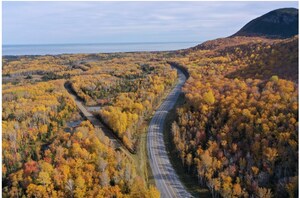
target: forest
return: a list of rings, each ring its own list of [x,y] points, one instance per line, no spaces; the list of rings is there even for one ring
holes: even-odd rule
[[[210,41],[189,49],[170,52],[93,54],[75,54],[7,57],[3,57],[2,114],[3,138],[2,143],[3,197],[160,197],[159,191],[138,174],[138,163],[133,161],[120,150],[112,148],[110,141],[99,128],[95,127],[81,115],[79,110],[65,87],[66,82],[70,84],[72,89],[86,107],[97,108],[93,113],[108,129],[112,131],[127,148],[134,151],[138,150],[140,138],[151,116],[165,96],[177,82],[177,72],[169,64],[179,65],[188,72],[189,78],[183,88],[185,103],[177,108],[176,118],[171,127],[171,131],[178,158],[185,168],[187,174],[197,175],[199,185],[209,189],[213,197],[298,197],[298,162],[298,132],[298,36],[287,39],[270,39],[258,37],[232,37]]]
[[[150,60],[145,57],[139,57],[133,58],[126,57],[115,60],[105,61],[99,63],[89,63],[92,67],[87,75],[83,75],[75,76],[70,79],[72,87],[80,98],[84,101],[87,106],[100,106],[100,110],[97,114],[116,134],[124,143],[129,148],[135,150],[138,138],[140,134],[142,125],[145,117],[149,116],[155,106],[157,106],[165,91],[169,90],[173,86],[176,81],[177,76],[177,72],[167,65],[166,61],[154,60]]]
[[[171,60],[185,67],[190,72],[190,77],[184,86],[183,91],[185,95],[185,104],[177,108],[177,117],[172,126],[173,141],[179,158],[189,174],[197,174],[200,185],[208,188],[214,197],[298,197],[298,47],[298,36],[288,39],[269,39],[237,37],[221,39],[217,41],[209,41],[188,51],[183,53],[181,58],[175,58]]]
[[[2,143],[3,159],[3,188],[2,193],[3,197],[146,197],[159,198],[159,192],[154,186],[147,183],[144,178],[137,174],[136,163],[122,152],[113,148],[109,140],[99,128],[95,128],[91,123],[83,118],[64,86],[66,82],[71,82],[74,90],[87,106],[98,105],[101,110],[94,113],[101,115],[103,119],[121,139],[127,145],[131,146],[137,139],[139,128],[139,122],[143,121],[143,116],[151,113],[153,107],[159,103],[159,97],[172,86],[176,79],[176,72],[169,67],[165,67],[166,62],[155,55],[157,64],[150,66],[150,59],[153,59],[152,54],[112,54],[82,55],[70,55],[26,57],[3,58],[3,111],[2,115],[3,123],[3,139]],[[148,57],[149,62],[141,62]]]

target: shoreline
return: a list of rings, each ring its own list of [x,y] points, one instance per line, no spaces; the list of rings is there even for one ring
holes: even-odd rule
[[[157,42],[149,43],[125,43],[91,44],[61,44],[29,45],[2,45],[2,57],[30,56],[57,56],[62,55],[85,54],[97,54],[128,53],[149,53],[170,52],[187,49],[196,46],[202,42]]]

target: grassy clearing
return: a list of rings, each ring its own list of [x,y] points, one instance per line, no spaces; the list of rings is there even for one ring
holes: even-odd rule
[[[176,103],[174,108],[169,112],[166,118],[164,125],[164,140],[169,157],[171,163],[179,177],[181,181],[189,192],[194,196],[197,197],[211,197],[211,195],[208,189],[200,187],[199,183],[198,185],[198,180],[196,175],[192,175],[187,173],[186,168],[182,165],[181,160],[182,159],[179,159],[174,143],[173,145],[171,130],[171,125],[174,121],[176,117],[176,107],[182,105],[184,102],[184,95],[182,94],[181,93]]]
[[[142,177],[147,184],[153,184],[148,181],[149,175],[150,173],[151,175],[151,170],[149,169],[148,168],[147,164],[148,162],[146,146],[147,134],[147,123],[143,123],[142,127],[141,128],[142,131],[141,131],[138,144],[137,149],[136,155],[133,155],[134,160],[135,158],[135,163],[137,167],[138,175]]]

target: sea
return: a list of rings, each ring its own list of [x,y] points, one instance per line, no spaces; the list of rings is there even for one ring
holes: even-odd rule
[[[32,45],[2,45],[2,55],[5,56],[14,55],[12,56],[23,55],[50,55],[67,54],[90,53],[104,53],[125,52],[158,51],[168,51],[175,50],[184,49],[195,46],[201,42],[156,42],[150,43],[110,43],[88,44],[54,44]]]

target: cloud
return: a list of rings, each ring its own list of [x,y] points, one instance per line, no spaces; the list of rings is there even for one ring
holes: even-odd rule
[[[125,41],[132,42],[173,41],[195,41],[211,39],[218,37],[223,37],[232,34],[250,20],[276,8],[287,7],[298,7],[297,2],[3,2],[3,44],[31,43],[75,43],[112,42]]]

